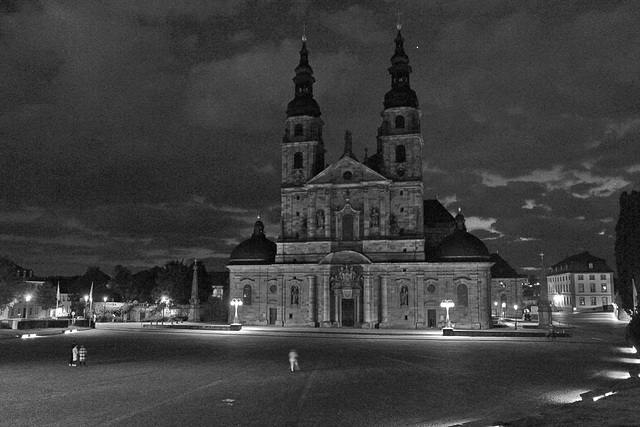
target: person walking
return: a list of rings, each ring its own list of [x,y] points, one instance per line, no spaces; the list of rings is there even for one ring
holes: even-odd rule
[[[300,370],[298,362],[298,358],[299,356],[296,350],[292,349],[289,353],[289,359],[291,372],[295,371]]]
[[[86,361],[87,351],[83,344],[81,345],[78,351],[78,355],[79,365],[82,366],[86,366]]]
[[[78,348],[77,344],[74,339],[74,341],[72,345],[70,361],[69,366],[76,366],[78,361]]]

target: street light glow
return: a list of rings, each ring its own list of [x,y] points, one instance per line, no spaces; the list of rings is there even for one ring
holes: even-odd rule
[[[242,300],[237,298],[233,298],[230,303],[231,305],[235,307],[234,324],[239,324],[238,311],[238,306],[242,306],[243,304]]]

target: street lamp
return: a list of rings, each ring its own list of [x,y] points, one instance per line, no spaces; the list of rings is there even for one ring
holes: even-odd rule
[[[451,300],[443,300],[440,305],[440,306],[445,308],[446,310],[446,328],[452,328],[450,320],[449,309],[455,306],[454,302]]]
[[[515,315],[514,313],[515,321],[515,330],[517,330],[518,324],[518,314],[517,309],[518,311],[518,305],[516,304],[514,305],[514,309]]]
[[[164,296],[161,297],[162,311],[162,325],[164,324],[165,310],[167,303],[168,299]]]
[[[504,302],[501,303],[502,311],[502,316],[500,317],[505,318],[506,316],[506,303]]]
[[[104,296],[103,299],[104,303],[103,308],[103,321],[105,321],[104,318],[106,315],[106,305],[108,297],[106,296]]]
[[[84,315],[85,319],[87,317],[86,315],[86,311],[88,300],[89,299],[88,295],[86,295],[84,296],[85,304],[84,311]]]
[[[27,294],[25,298],[27,303],[26,305],[25,312],[25,318],[29,317],[28,316],[29,303],[32,297],[30,294]]]
[[[231,305],[235,307],[234,325],[235,324],[239,324],[238,311],[238,306],[242,306],[243,304],[242,300],[241,300],[237,298],[233,298],[230,303]]]

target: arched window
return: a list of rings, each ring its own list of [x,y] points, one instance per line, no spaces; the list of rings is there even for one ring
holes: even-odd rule
[[[403,306],[407,306],[409,305],[408,300],[408,286],[404,285],[402,287],[401,285],[400,296],[400,305]]]
[[[296,152],[294,155],[294,169],[302,169],[303,167],[303,156],[302,152]]]
[[[294,286],[296,285],[292,286],[291,287],[291,305],[299,305],[299,290],[298,286]]]
[[[405,117],[400,115],[395,117],[395,128],[404,128],[405,126]]]
[[[459,284],[457,287],[457,307],[464,308],[468,307],[468,289],[466,285],[464,284]]]
[[[404,145],[398,145],[396,148],[396,163],[399,163],[406,162],[406,150]]]
[[[243,288],[243,305],[251,305],[252,303],[252,289],[251,285],[245,285]]]
[[[302,124],[296,124],[294,128],[294,136],[301,136],[303,135],[303,131],[304,129]]]

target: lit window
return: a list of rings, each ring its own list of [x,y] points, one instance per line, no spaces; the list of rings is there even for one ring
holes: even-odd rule
[[[579,297],[579,305],[583,305],[581,306],[585,305],[585,298],[583,297]]]
[[[607,284],[603,284],[605,283],[601,284],[602,293],[603,292],[607,292]]]

